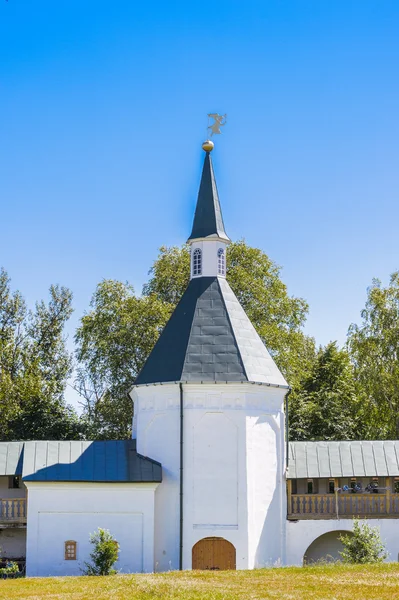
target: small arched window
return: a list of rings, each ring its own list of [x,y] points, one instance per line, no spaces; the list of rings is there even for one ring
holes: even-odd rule
[[[77,558],[77,542],[72,540],[69,540],[65,542],[64,547],[65,556],[65,560],[76,560]]]
[[[196,248],[193,253],[193,276],[197,276],[202,274],[202,253],[201,249],[197,248]]]
[[[218,253],[218,274],[221,275],[225,275],[225,252],[223,248],[219,248]]]

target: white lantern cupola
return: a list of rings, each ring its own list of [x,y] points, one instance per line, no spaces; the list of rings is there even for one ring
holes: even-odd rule
[[[192,230],[188,242],[191,248],[191,279],[199,277],[226,277],[226,248],[230,240],[225,231],[223,220],[210,153],[213,148],[213,142],[207,141],[202,146],[206,153]]]

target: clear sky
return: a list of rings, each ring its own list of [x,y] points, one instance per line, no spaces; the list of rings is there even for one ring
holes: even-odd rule
[[[323,344],[335,339],[344,344],[348,324],[358,321],[373,276],[387,283],[389,274],[398,268],[399,12],[399,0],[296,0],[226,1],[42,0],[0,0],[0,194],[1,212],[0,261],[30,304],[46,296],[50,283],[60,283],[73,289],[75,313],[68,330],[71,337],[96,285],[103,277],[131,281],[139,293],[159,246],[184,243],[190,231],[203,157],[201,143],[206,136],[207,112],[228,113],[228,123],[216,141],[213,157],[227,232],[232,239],[244,237],[249,244],[264,249],[280,266],[290,294],[305,297],[311,306],[306,331]]]

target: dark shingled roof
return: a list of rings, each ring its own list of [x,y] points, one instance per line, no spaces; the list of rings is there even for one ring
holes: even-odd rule
[[[192,279],[136,380],[134,385],[168,382],[186,381],[195,382],[261,382],[277,385],[288,386],[228,284],[223,278],[211,277],[200,277]]]
[[[74,481],[85,482],[133,483],[162,482],[162,469],[161,464],[137,453],[135,440],[119,440],[117,441],[32,441],[24,442],[22,477],[24,481],[51,481],[70,482]],[[4,444],[0,442],[0,453]]]
[[[223,220],[211,158],[209,153],[206,153],[196,208],[192,230],[191,234],[188,241],[199,238],[214,237],[218,237],[230,241],[225,231]]]

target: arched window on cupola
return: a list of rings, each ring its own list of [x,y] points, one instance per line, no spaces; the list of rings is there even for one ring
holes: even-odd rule
[[[225,275],[225,252],[223,248],[219,248],[218,253],[218,274],[221,275]]]
[[[201,249],[197,248],[196,248],[193,253],[193,276],[198,276],[202,274],[202,253]]]

